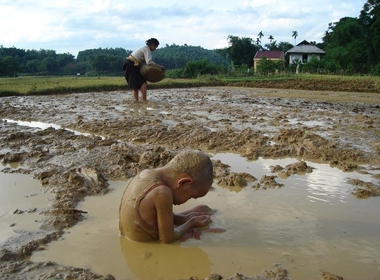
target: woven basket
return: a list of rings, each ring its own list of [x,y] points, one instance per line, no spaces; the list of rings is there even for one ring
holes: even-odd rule
[[[147,65],[145,64],[140,67],[140,72],[147,81],[153,83],[158,82],[164,79],[165,77],[165,71],[162,70],[162,66],[156,65]]]

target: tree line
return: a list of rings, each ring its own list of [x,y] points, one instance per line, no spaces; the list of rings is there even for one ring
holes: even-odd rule
[[[299,65],[301,71],[324,73],[370,74],[380,75],[380,0],[368,0],[364,5],[358,17],[344,17],[337,22],[329,23],[321,43],[310,42],[326,52],[321,61],[315,58],[304,64]],[[209,50],[199,46],[177,45],[167,45],[156,50],[153,54],[153,60],[164,66],[172,77],[192,77],[205,74],[249,73],[253,63],[253,58],[257,51],[264,50],[286,52],[295,45],[288,42],[276,42],[274,35],[267,35],[270,42],[262,46],[262,39],[266,35],[261,31],[257,34],[257,38],[241,37],[231,35],[227,36],[228,48]],[[120,48],[102,48],[79,51],[77,58],[69,53],[58,54],[53,50],[24,50],[15,47],[7,48],[0,46],[0,76],[16,76],[20,74],[45,75],[103,75],[120,75],[122,66],[126,57],[133,51]],[[296,64],[281,64],[268,60],[264,57],[260,64],[260,73],[279,71],[294,71]],[[296,45],[298,33],[295,29],[291,34]]]
[[[322,39],[323,39],[321,46],[325,50],[326,54],[324,58],[324,68],[331,71],[341,69],[353,72],[364,73],[374,73],[380,76],[380,0],[369,0],[364,5],[358,18],[345,17],[334,23],[330,23]]]
[[[0,76],[14,76],[22,74],[43,75],[81,75],[120,75],[122,71],[122,66],[126,58],[133,52],[122,48],[106,48],[90,49],[79,51],[76,59],[70,53],[58,54],[53,50],[27,50],[19,49],[15,47],[7,48],[0,46]],[[181,46],[173,44],[158,49],[153,53],[155,62],[165,66],[166,70],[183,68],[190,62],[203,61],[207,61],[207,64],[217,65],[224,69],[229,65],[229,60],[223,57],[214,50],[208,50],[198,46]]]

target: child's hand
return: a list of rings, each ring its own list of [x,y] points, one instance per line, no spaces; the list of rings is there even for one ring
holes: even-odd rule
[[[198,228],[207,226],[210,222],[211,224],[211,217],[208,215],[201,214],[203,215],[198,215],[194,216],[190,219],[193,225],[193,227]]]
[[[187,214],[186,215],[186,221],[187,221],[194,217],[199,216],[205,215],[205,213],[199,212],[192,212]]]
[[[180,241],[184,242],[185,241],[191,238],[196,238],[194,239],[200,240],[200,237],[202,233],[202,231],[197,229],[192,229],[190,230],[183,235],[180,239]]]
[[[193,228],[184,234],[179,240],[183,242],[191,238],[196,238],[194,239],[200,240],[200,236],[201,236],[203,232],[208,232],[219,233],[224,232],[227,230],[223,228],[215,228],[201,229],[197,229]]]
[[[199,212],[189,212],[191,213],[180,215],[182,214],[179,214],[175,215],[175,219],[174,221],[176,225],[180,225],[185,223],[192,219],[194,217],[204,215],[206,214]]]

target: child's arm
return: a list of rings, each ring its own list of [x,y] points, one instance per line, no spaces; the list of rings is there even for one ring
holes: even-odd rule
[[[181,225],[185,223],[190,219],[195,216],[210,215],[205,213],[199,212],[190,212],[188,213],[178,213],[180,214],[173,213],[173,217],[174,225]]]
[[[158,189],[154,199],[154,204],[156,209],[157,217],[157,223],[160,241],[164,243],[170,243],[180,239],[181,236],[189,230],[193,228],[203,227],[207,225],[212,221],[209,215],[196,215],[191,217],[185,222],[179,226],[174,228],[173,209],[173,199],[172,192],[168,187],[163,187]]]
[[[203,204],[200,204],[191,209],[182,212],[177,214],[175,213],[173,213],[174,224],[176,225],[180,225],[184,223],[192,217],[194,216],[207,215],[211,216],[212,214],[216,212],[217,211],[212,209],[208,206]]]

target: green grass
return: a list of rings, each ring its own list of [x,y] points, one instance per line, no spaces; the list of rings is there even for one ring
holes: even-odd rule
[[[4,78],[0,79],[0,96],[13,95],[45,94],[69,93],[76,92],[81,92],[105,90],[112,90],[121,89],[126,87],[125,80],[119,77],[69,77],[65,76],[59,77],[39,77],[25,76],[18,78]]]
[[[304,89],[352,91],[373,92],[380,92],[380,77],[366,76],[343,76],[321,75],[279,75],[275,76],[262,77],[254,76],[233,77],[223,76],[204,76],[194,79],[173,79],[167,78],[158,83],[149,83],[148,88],[177,88],[194,87],[217,86],[270,87]],[[127,90],[127,86],[123,76],[117,77],[106,77],[62,76],[58,77],[54,76],[24,76],[13,78],[0,78],[0,97],[18,95],[31,95],[60,94],[84,92],[97,92],[106,91]],[[325,85],[321,89],[320,85]]]

